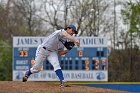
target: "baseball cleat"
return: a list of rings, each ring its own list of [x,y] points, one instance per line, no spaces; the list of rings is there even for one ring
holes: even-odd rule
[[[65,82],[61,82],[60,87],[72,87],[69,85],[65,84]]]
[[[26,77],[25,75],[22,80],[24,82],[26,82],[28,79],[27,75]]]
[[[72,86],[68,85],[60,84],[60,87],[70,87]]]

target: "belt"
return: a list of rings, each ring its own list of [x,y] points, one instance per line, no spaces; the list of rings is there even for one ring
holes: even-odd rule
[[[53,51],[47,49],[46,47],[42,47],[42,48],[51,52]]]
[[[46,47],[44,47],[42,48],[46,50]]]

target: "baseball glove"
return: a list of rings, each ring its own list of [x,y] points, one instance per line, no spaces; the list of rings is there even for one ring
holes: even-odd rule
[[[65,47],[69,50],[70,50],[76,45],[74,43],[70,41],[66,41],[64,44]]]

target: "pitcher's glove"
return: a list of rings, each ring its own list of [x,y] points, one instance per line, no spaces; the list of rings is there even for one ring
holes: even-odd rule
[[[70,50],[76,45],[74,43],[70,41],[66,41],[64,44],[65,47],[69,50]]]

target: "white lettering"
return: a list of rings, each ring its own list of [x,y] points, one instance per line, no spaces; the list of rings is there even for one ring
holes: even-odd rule
[[[16,60],[16,64],[28,64],[28,60]]]
[[[27,66],[16,66],[16,70],[28,70],[30,68]]]

